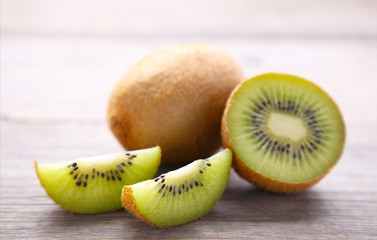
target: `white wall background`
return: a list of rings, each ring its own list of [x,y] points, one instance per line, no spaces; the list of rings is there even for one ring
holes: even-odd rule
[[[377,0],[239,0],[193,0],[187,1],[165,0],[140,0],[136,1],[122,0],[1,0],[1,27],[2,33],[63,34],[96,35],[137,36],[233,36],[239,37],[248,36],[277,36],[312,37],[324,36],[329,37],[377,37]]]

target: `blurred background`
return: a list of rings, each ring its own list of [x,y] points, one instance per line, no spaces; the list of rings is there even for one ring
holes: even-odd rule
[[[69,0],[65,1],[51,0],[1,0],[1,120],[6,121],[43,121],[47,122],[76,121],[85,121],[98,124],[99,128],[108,134],[109,146],[116,144],[106,126],[106,108],[109,95],[116,81],[136,62],[154,50],[168,45],[189,41],[202,41],[220,45],[240,62],[247,77],[267,72],[278,72],[294,74],[311,80],[328,92],[340,106],[346,120],[350,141],[369,145],[362,136],[370,128],[377,135],[376,125],[377,115],[369,112],[377,106],[376,92],[377,86],[377,1],[373,0],[282,0],[231,0],[180,1],[166,0],[158,1],[146,0],[134,1],[112,0]]]
[[[135,1],[113,0],[69,0],[65,1],[51,0],[1,0],[1,120],[11,119],[45,121],[82,120],[96,122],[108,130],[105,122],[108,97],[116,81],[137,61],[158,48],[187,41],[205,41],[221,46],[239,61],[247,77],[267,72],[278,72],[294,74],[310,79],[326,90],[340,106],[345,116],[349,132],[355,134],[357,141],[362,141],[361,133],[349,127],[355,125],[368,127],[377,122],[377,114],[369,115],[369,109],[376,107],[377,103],[375,92],[377,88],[377,1],[373,0],[269,0],[265,1],[253,0],[203,0],[182,1],[164,0],[159,1],[145,0]]]
[[[8,33],[16,33],[91,36],[121,36],[126,37],[187,36],[240,37],[373,37],[377,36],[376,19],[377,3],[373,0],[350,0],[346,1],[334,0],[268,0],[264,1],[254,0],[203,0],[182,1],[166,0],[157,1],[147,0],[132,1],[122,0],[77,0],[60,1],[56,0],[47,1],[41,0],[2,0],[2,30]]]

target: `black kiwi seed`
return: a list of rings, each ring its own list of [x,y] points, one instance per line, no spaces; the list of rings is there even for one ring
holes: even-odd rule
[[[76,184],[78,186],[82,185],[81,184],[81,181],[77,181]]]
[[[115,177],[113,176],[111,176],[112,180],[115,181]]]
[[[132,162],[129,161],[128,164],[131,165],[132,165]]]
[[[123,179],[119,176],[117,176],[118,180],[121,181]]]
[[[72,166],[72,167],[76,167],[77,165],[77,163],[73,163]]]
[[[173,191],[172,190],[172,186],[169,187],[169,192]]]
[[[71,165],[70,163],[67,167],[69,167],[67,168],[71,167]]]
[[[203,187],[204,186],[203,183],[200,183],[200,186]]]
[[[70,174],[72,175],[74,172],[75,171],[71,171]]]
[[[317,147],[311,142],[308,143],[311,145],[313,149],[317,149]]]
[[[179,188],[178,190],[178,194],[181,194],[181,190]]]
[[[193,187],[193,185],[191,183],[190,186],[191,190]]]
[[[161,183],[164,183],[165,181],[165,179],[162,179]]]
[[[123,161],[121,164],[122,166],[126,166],[126,165]]]
[[[109,176],[107,176],[107,181],[109,181]]]
[[[197,180],[196,182],[195,180],[195,185],[198,186],[199,185]]]
[[[83,187],[86,187],[87,185],[87,183],[85,181],[83,184]]]
[[[76,179],[78,175],[76,174],[73,179]]]
[[[106,177],[105,176],[105,174],[103,173],[101,173],[102,178]]]
[[[156,183],[159,179],[160,178],[155,178],[154,180]]]
[[[173,191],[173,196],[175,196],[175,191]]]
[[[165,186],[165,185],[164,183],[161,188],[162,190]]]
[[[79,167],[76,167],[72,170],[76,171]]]
[[[205,164],[210,167],[212,165],[209,163]]]
[[[127,152],[127,153],[124,154],[128,156],[130,155],[131,155],[131,154]]]
[[[201,170],[198,172],[201,174],[203,174],[203,171]]]
[[[88,174],[86,174],[85,179],[88,179]]]
[[[123,169],[120,169],[120,172],[123,173],[124,173]]]

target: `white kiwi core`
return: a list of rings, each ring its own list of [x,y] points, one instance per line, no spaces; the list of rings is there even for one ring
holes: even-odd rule
[[[278,113],[274,112],[276,113],[271,113],[268,120],[267,121],[267,126],[272,133],[277,136],[288,138],[292,140],[297,142],[301,139],[304,139],[307,134],[307,127],[305,126],[305,122],[300,118],[292,116],[287,114],[282,113]]]

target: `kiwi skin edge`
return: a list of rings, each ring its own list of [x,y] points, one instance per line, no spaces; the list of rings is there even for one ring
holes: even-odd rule
[[[38,164],[37,160],[34,160],[34,166],[38,180],[43,189],[45,190],[45,187],[43,185],[41,180],[40,179],[38,172],[37,166]],[[74,212],[69,210],[65,208],[59,204],[52,198],[51,197],[48,193],[49,192],[45,191],[48,197],[56,204],[63,209],[68,212],[72,215],[76,214]],[[85,215],[87,214],[82,214]]]
[[[264,190],[273,192],[289,194],[296,193],[309,189],[311,187],[324,177],[332,168],[336,163],[330,168],[321,176],[312,179],[308,181],[296,183],[291,183],[279,181],[265,176],[258,172],[246,166],[246,165],[239,157],[232,146],[232,143],[229,136],[229,130],[226,122],[228,110],[230,107],[232,98],[235,93],[241,87],[245,81],[250,79],[246,79],[239,84],[232,92],[227,101],[221,124],[221,134],[223,146],[225,148],[229,148],[233,153],[233,158],[232,165],[236,172],[244,179],[248,181],[257,187]],[[344,147],[343,150],[338,159],[339,159],[344,151]]]
[[[42,182],[39,177],[37,166],[38,164],[37,160],[34,160],[34,166],[38,180],[43,189],[45,190],[46,194],[53,202],[64,210],[68,212],[72,215],[76,215],[74,214],[81,215],[91,215],[102,214],[106,212],[90,213],[77,213],[66,208],[62,206],[53,199],[48,193],[45,189],[45,188],[42,183]],[[121,208],[118,209],[113,211],[108,211],[111,212],[116,212],[121,210]],[[108,213],[107,211],[106,213]]]
[[[188,222],[172,226],[166,226],[158,225],[152,222],[151,222],[143,215],[138,211],[135,200],[133,196],[133,192],[131,187],[130,189],[127,185],[123,187],[121,198],[122,205],[123,205],[125,209],[142,221],[143,221],[155,227],[164,228],[169,228],[184,225],[190,222],[191,222],[202,219],[202,217],[206,215],[211,209],[210,209],[204,214],[196,219],[192,220]]]

